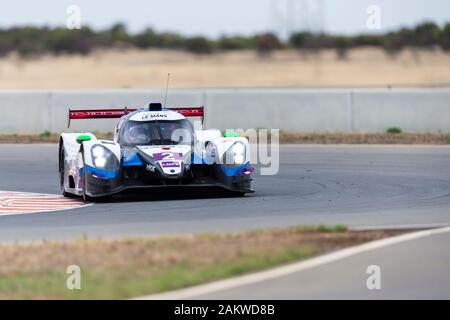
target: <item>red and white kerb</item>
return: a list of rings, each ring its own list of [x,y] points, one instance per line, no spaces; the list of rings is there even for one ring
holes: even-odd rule
[[[85,203],[79,200],[73,199],[69,199],[59,195],[44,194],[20,192],[0,191],[0,216],[32,213],[56,211],[79,208],[85,206]]]

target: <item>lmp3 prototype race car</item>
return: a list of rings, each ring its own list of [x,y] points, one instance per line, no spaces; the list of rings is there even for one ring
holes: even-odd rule
[[[161,103],[150,103],[148,109],[130,110],[126,109],[116,110],[69,110],[69,126],[72,119],[120,118],[115,128],[113,141],[99,140],[91,133],[61,133],[59,148],[59,177],[62,193],[66,196],[81,196],[84,200],[116,194],[127,189],[178,187],[218,187],[224,194],[240,196],[254,191],[251,186],[253,168],[250,163],[250,153],[248,139],[236,136],[235,132],[222,134],[220,130],[195,130],[191,122],[185,117],[204,117],[204,107],[186,108],[162,108]]]

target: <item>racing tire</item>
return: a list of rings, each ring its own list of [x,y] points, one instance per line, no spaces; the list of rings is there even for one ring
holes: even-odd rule
[[[82,198],[85,203],[89,202],[91,199],[86,193],[87,180],[86,167],[84,155],[84,152],[82,148],[81,152],[83,165],[83,187]]]
[[[60,149],[59,160],[59,173],[60,189],[63,196],[68,198],[72,198],[74,197],[72,194],[65,191],[65,150],[63,145],[61,145],[59,149]]]

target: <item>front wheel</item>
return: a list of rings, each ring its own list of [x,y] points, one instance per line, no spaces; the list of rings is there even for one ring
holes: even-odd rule
[[[63,145],[62,144],[60,148],[59,161],[59,176],[60,188],[61,192],[64,197],[71,197],[72,195],[65,190],[65,150]]]
[[[82,198],[84,202],[86,202],[90,201],[90,197],[88,196],[86,192],[87,184],[87,176],[85,160],[84,155],[83,149],[81,152],[83,168],[83,178],[82,176],[83,181]]]

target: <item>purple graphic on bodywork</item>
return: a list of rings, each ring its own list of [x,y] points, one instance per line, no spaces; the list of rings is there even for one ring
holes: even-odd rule
[[[168,160],[183,160],[183,154],[181,153],[169,152],[165,152],[163,153],[154,153],[152,156],[155,161]]]

